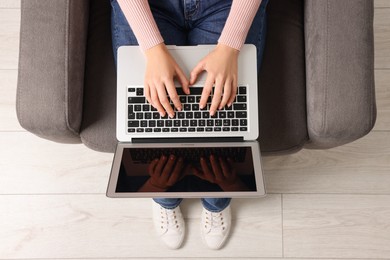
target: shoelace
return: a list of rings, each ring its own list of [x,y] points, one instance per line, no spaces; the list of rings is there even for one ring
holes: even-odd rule
[[[176,214],[176,210],[173,210],[165,209],[161,207],[161,229],[164,229],[165,224],[167,225],[167,229],[174,228],[178,229],[179,227],[179,226]]]
[[[205,220],[206,218],[206,223],[205,227],[207,230],[209,226],[210,228],[210,230],[221,231],[225,230],[224,221],[224,219],[221,212],[217,213],[210,212],[210,215],[209,212],[205,212],[206,215]]]

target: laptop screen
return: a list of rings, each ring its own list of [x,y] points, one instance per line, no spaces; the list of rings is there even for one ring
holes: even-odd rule
[[[234,192],[251,191],[256,191],[256,181],[254,171],[252,151],[251,147],[242,146],[238,147],[200,147],[154,148],[124,148],[122,153],[121,164],[116,189],[116,193],[141,192],[223,192],[230,191]]]

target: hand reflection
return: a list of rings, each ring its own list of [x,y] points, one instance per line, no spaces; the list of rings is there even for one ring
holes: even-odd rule
[[[178,182],[184,175],[182,173],[185,165],[182,157],[177,158],[173,155],[167,156],[163,155],[158,159],[154,159],[150,164],[148,168],[148,172],[150,177],[146,183],[141,187],[140,191],[152,192],[153,191],[164,191],[168,189]]]
[[[227,191],[237,191],[248,190],[244,183],[239,179],[237,175],[236,170],[233,166],[233,160],[229,158],[225,159],[221,157],[215,157],[214,155],[210,155],[209,160],[211,168],[210,168],[206,158],[202,157],[200,159],[201,170],[200,170],[193,166],[193,171],[194,175],[202,179],[207,181],[218,185],[222,190]]]

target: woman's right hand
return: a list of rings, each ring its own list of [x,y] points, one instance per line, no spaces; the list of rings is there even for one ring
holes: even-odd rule
[[[167,93],[178,111],[182,111],[182,106],[178,95],[177,94],[173,79],[176,77],[181,84],[184,93],[188,94],[190,93],[189,86],[189,81],[181,69],[168,51],[164,43],[161,43],[145,51],[146,59],[146,68],[144,84],[144,88],[145,96],[149,103],[157,109],[162,117],[167,113],[172,119],[174,116],[174,111],[167,97]]]

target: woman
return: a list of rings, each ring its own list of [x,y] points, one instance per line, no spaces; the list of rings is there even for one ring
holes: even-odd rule
[[[174,110],[171,106],[166,94],[170,97],[176,110],[181,111],[182,107],[173,82],[174,77],[181,83],[184,93],[190,94],[190,85],[195,85],[198,75],[204,71],[208,73],[199,104],[200,109],[204,108],[213,88],[214,92],[210,108],[210,114],[214,115],[217,110],[227,106],[231,106],[236,96],[237,88],[238,54],[240,49],[244,43],[256,44],[257,50],[258,69],[261,62],[265,39],[266,18],[265,9],[268,0],[163,0],[111,0],[112,8],[112,31],[114,55],[116,60],[117,49],[123,45],[139,45],[145,55],[146,61],[146,68],[144,84],[144,93],[149,103],[155,107],[162,116],[174,117]],[[231,198],[202,198],[203,209],[201,219],[201,232],[203,240],[208,247],[214,249],[220,249],[226,241],[229,234],[231,222],[230,204]],[[184,220],[181,213],[179,205],[182,199],[153,199],[153,217],[156,229],[161,239],[169,248],[176,249],[182,245],[185,232]],[[192,71],[189,80],[167,50],[166,45],[198,45],[200,44],[216,44],[214,50],[204,57]],[[162,158],[161,167],[172,167],[174,158]]]

